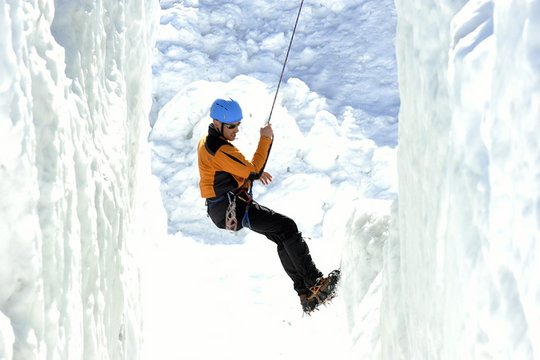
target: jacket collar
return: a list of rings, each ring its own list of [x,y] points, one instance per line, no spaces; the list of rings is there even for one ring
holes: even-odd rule
[[[220,138],[225,139],[222,135],[215,127],[213,123],[212,122],[209,126],[208,133],[209,136],[216,137]]]

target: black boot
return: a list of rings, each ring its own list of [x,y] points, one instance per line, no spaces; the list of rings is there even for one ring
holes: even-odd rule
[[[300,295],[299,295],[302,308],[302,309],[305,314],[309,314],[316,309],[319,304],[319,303],[318,299],[306,294],[302,294]]]

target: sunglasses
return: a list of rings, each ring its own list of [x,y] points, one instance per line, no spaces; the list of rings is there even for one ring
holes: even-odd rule
[[[223,124],[229,129],[235,129],[235,128],[240,126],[240,123],[236,124]]]

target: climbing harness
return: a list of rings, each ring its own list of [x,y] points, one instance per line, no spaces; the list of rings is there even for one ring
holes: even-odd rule
[[[238,221],[236,211],[237,202],[242,201],[246,203],[244,214],[241,221],[241,225],[244,227],[251,228],[249,217],[249,208],[252,202],[252,190],[251,185],[248,190],[242,187],[241,186],[240,191],[229,191],[227,194],[229,204],[226,211],[225,224],[226,229],[230,231],[236,231],[238,227]]]
[[[226,214],[225,223],[226,229],[230,231],[236,231],[238,226],[238,222],[236,216],[236,198],[232,192],[229,192],[227,195],[229,202],[229,204],[226,210]]]
[[[290,40],[290,41],[286,55],[283,65],[279,80],[273,101],[268,119],[264,125],[268,125],[270,122],[275,104],[278,94],[284,73],[285,69],[288,59],[294,37],[301,12],[303,6],[304,0],[302,0],[299,8],[295,23]]]

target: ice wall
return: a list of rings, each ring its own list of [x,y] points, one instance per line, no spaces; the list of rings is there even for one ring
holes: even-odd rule
[[[384,248],[386,260],[381,328],[383,358],[402,359],[425,359],[492,358],[531,359],[540,356],[539,338],[540,326],[540,282],[536,275],[540,269],[540,249],[537,244],[540,233],[540,148],[538,140],[540,128],[540,43],[537,36],[540,25],[540,7],[537,1],[442,1],[434,3],[396,0],[398,14],[397,49],[401,102],[398,161],[399,181],[399,236],[392,236]]]
[[[132,250],[136,238],[131,225],[140,211],[140,187],[146,180],[141,169],[149,167],[144,141],[150,102],[150,70],[153,24],[157,23],[158,2],[148,0],[121,1],[113,0],[84,1],[80,0],[34,1],[0,0],[0,358],[103,359],[138,358],[141,333],[138,277]]]

